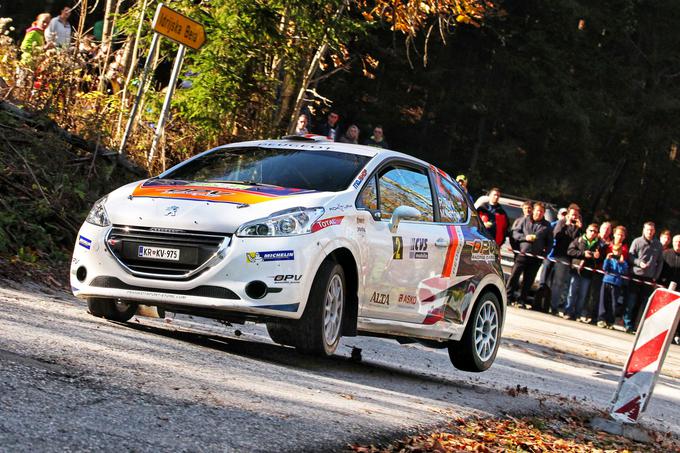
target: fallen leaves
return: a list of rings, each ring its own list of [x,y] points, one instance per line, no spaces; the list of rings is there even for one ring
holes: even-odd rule
[[[544,417],[528,416],[516,418],[510,417],[501,419],[479,418],[464,419],[459,417],[452,420],[445,430],[419,434],[402,439],[386,446],[378,445],[353,445],[349,447],[351,451],[362,453],[401,453],[434,452],[440,453],[466,451],[474,452],[495,453],[511,451],[536,453],[556,451],[574,453],[597,452],[601,453],[655,451],[679,451],[680,445],[670,437],[657,434],[654,446],[637,443],[622,437],[592,430],[588,423],[590,415],[571,413]],[[513,391],[523,393],[525,388],[512,388]]]

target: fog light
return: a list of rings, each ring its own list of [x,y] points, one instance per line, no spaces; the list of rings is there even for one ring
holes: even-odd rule
[[[76,277],[81,283],[84,282],[87,276],[87,271],[85,267],[84,266],[80,266],[77,270],[76,273]]]
[[[253,299],[260,299],[264,297],[267,293],[267,286],[264,282],[260,281],[253,281],[246,284],[245,291],[248,296]]]

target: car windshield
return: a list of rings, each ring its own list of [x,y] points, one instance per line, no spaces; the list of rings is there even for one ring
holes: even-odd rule
[[[339,152],[252,147],[242,148],[221,148],[190,161],[176,169],[161,175],[162,179],[169,179],[200,182],[219,182],[242,183],[255,186],[262,185],[320,191],[338,191],[346,189],[371,157]]]

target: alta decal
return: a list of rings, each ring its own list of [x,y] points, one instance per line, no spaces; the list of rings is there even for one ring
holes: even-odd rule
[[[90,250],[92,241],[89,239],[81,235],[79,237],[78,244],[88,250]]]
[[[362,171],[354,182],[352,186],[356,189],[358,188],[366,176],[367,175],[367,171],[368,170],[364,169]]]
[[[294,260],[294,250],[285,250],[283,251],[276,251],[254,252],[250,252],[246,253],[247,262],[252,263],[274,261]]]
[[[414,259],[428,259],[427,244],[427,238],[411,238],[411,246],[409,252],[409,258]]]
[[[290,274],[280,274],[272,277],[274,281],[274,284],[299,284],[302,278],[302,275]]]
[[[389,305],[389,294],[374,292],[370,300],[370,302],[377,304],[390,306]]]
[[[472,242],[467,242],[467,244],[472,246],[471,260],[476,261],[493,262],[496,258],[492,245],[492,241],[488,240],[476,240]]]
[[[393,259],[398,260],[402,260],[403,258],[403,238],[400,236],[394,236],[392,237],[393,247]]]
[[[411,305],[415,305],[417,303],[417,299],[415,295],[405,294],[400,294],[398,300],[399,304],[400,303]]]
[[[312,233],[326,228],[332,226],[341,224],[342,220],[343,220],[344,216],[340,216],[336,217],[327,218],[316,222],[312,225],[311,231]]]

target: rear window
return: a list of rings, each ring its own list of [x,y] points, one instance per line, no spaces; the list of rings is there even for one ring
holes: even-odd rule
[[[241,148],[222,148],[192,160],[178,168],[161,175],[162,179],[170,179],[200,182],[245,182],[316,191],[344,191],[354,180],[359,172],[369,161],[370,157],[340,152],[250,147]]]

